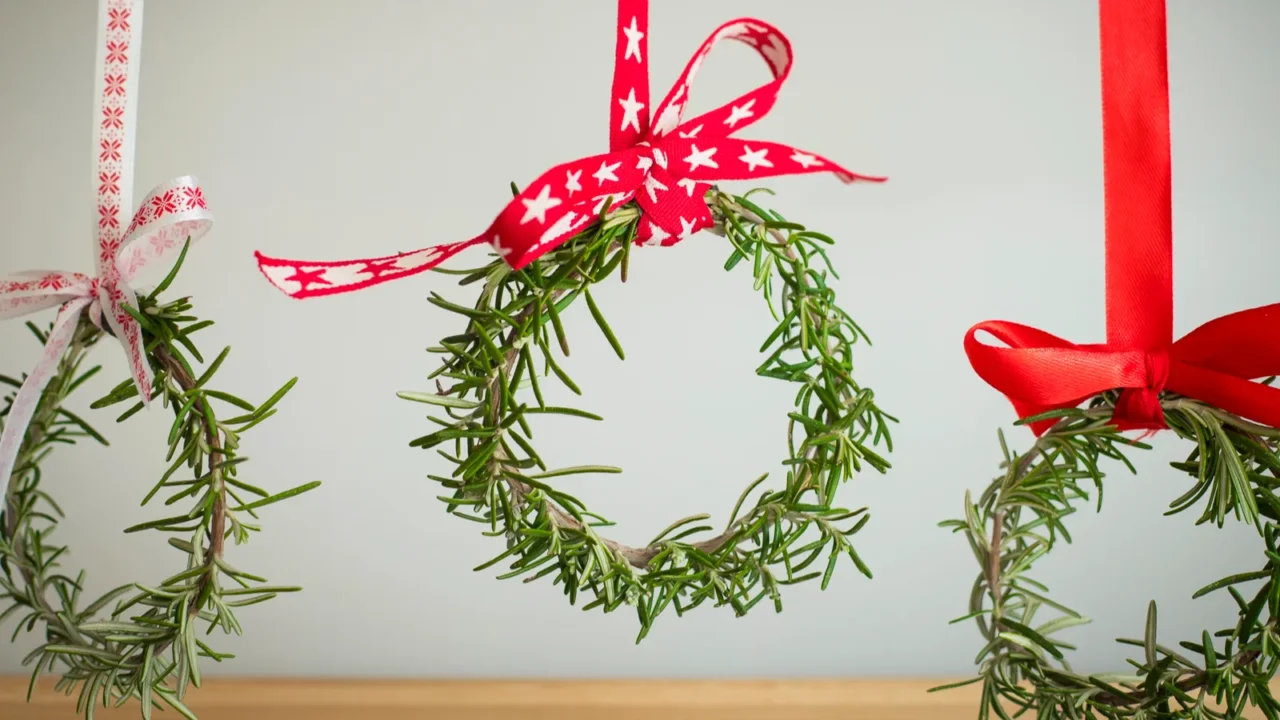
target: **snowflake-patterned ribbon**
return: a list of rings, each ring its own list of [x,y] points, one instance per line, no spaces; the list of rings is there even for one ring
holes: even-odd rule
[[[174,179],[151,190],[130,220],[127,212],[131,200],[134,127],[138,59],[141,39],[142,0],[100,0],[97,42],[95,129],[95,234],[97,242],[96,278],[75,272],[29,271],[0,278],[0,319],[14,318],[61,305],[40,360],[21,385],[0,435],[0,479],[9,477],[35,408],[60,359],[73,338],[82,313],[88,311],[94,323],[115,336],[124,346],[132,378],[144,403],[151,399],[152,373],[145,358],[141,328],[121,305],[137,302],[129,283],[146,267],[171,255],[186,239],[197,240],[208,231],[212,221],[202,190],[193,176]]]
[[[489,243],[513,269],[519,269],[568,240],[597,217],[608,200],[614,208],[634,199],[642,210],[636,243],[669,246],[714,223],[704,198],[711,182],[830,171],[844,181],[881,181],[885,178],[857,175],[821,156],[773,142],[730,138],[733,133],[767,115],[791,69],[793,55],[788,39],[772,25],[752,18],[726,22],[704,42],[650,120],[647,41],[648,0],[619,0],[615,61],[611,103],[610,152],[565,163],[548,170],[512,200],[484,233],[469,240],[383,257],[341,261],[296,261],[257,255],[259,268],[273,286],[296,299],[349,292],[432,269],[457,253],[476,244]],[[719,41],[734,39],[755,49],[771,69],[774,80],[712,111],[682,123],[690,87],[704,59]]]

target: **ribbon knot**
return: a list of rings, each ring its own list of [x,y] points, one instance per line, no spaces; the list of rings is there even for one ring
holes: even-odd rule
[[[1161,349],[1154,351],[1149,351],[1144,354],[1147,382],[1145,389],[1158,394],[1164,390],[1169,378],[1170,368],[1170,358],[1167,350]]]
[[[822,156],[770,141],[737,139],[730,136],[769,114],[794,62],[791,44],[775,26],[749,17],[724,23],[701,45],[662,102],[649,113],[648,0],[619,0],[614,73],[610,109],[610,151],[558,165],[543,173],[510,201],[486,231],[469,240],[385,257],[334,262],[285,260],[257,254],[258,267],[273,285],[290,296],[300,298],[348,292],[423,272],[474,244],[489,243],[511,268],[519,270],[570,239],[599,216],[606,204],[616,208],[634,199],[641,211],[635,242],[647,245],[669,246],[714,223],[704,198],[713,182],[830,171],[845,183],[861,180],[880,182],[883,178],[857,175]],[[773,80],[716,109],[685,121],[691,86],[705,58],[716,44],[727,39],[749,45],[768,64]]]
[[[145,356],[141,326],[122,306],[136,297],[129,283],[143,270],[169,256],[187,240],[196,241],[209,230],[212,220],[203,191],[194,177],[181,177],[156,187],[144,198],[130,221],[128,213],[132,191],[133,130],[138,54],[141,38],[142,0],[100,0],[96,65],[97,97],[95,112],[95,163],[97,275],[92,277],[76,272],[27,271],[0,279],[0,321],[60,306],[38,364],[26,377],[14,399],[0,435],[0,479],[9,479],[25,433],[41,397],[86,310],[93,324],[121,342],[141,402],[148,403],[152,393],[152,373]]]
[[[1117,401],[1114,413],[1116,424],[1125,429],[1140,429],[1157,430],[1165,427],[1163,412],[1160,403],[1160,395],[1166,388],[1170,372],[1170,360],[1167,350],[1160,349],[1141,353],[1145,368],[1145,385],[1134,388],[1127,388],[1122,391]]]
[[[1077,345],[1032,327],[995,320],[974,325],[965,337],[966,354],[978,375],[1009,398],[1021,418],[1075,405],[1103,391],[1121,389],[1112,421],[1120,430],[1166,428],[1159,395],[1166,390],[1273,427],[1280,427],[1280,390],[1251,381],[1280,373],[1280,304],[1257,307],[1209,321],[1173,343],[1171,168],[1165,0],[1100,0],[1106,223],[1106,344]],[[987,332],[1008,347],[990,346],[976,339],[979,331]],[[1050,420],[1031,423],[1038,435],[1054,423]]]

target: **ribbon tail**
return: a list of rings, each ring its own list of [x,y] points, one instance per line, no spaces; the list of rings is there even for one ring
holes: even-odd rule
[[[1280,374],[1280,304],[1273,304],[1236,312],[1205,323],[1174,343],[1171,353],[1173,358],[1187,364],[1209,368],[1247,380]]]
[[[768,141],[733,138],[721,138],[712,140],[685,139],[668,141],[663,147],[668,150],[676,172],[680,177],[702,182],[714,182],[734,180],[753,180],[770,177],[818,173],[832,173],[843,183],[866,182],[884,183],[888,178],[856,173],[822,156],[800,150],[788,145]]]
[[[1170,390],[1258,423],[1274,427],[1280,427],[1280,389],[1217,371],[1181,362],[1176,362],[1171,365],[1168,386]]]
[[[89,294],[92,283],[90,279],[78,273],[67,273],[56,271],[27,271],[0,278],[0,320],[11,319],[61,305]]]
[[[487,241],[488,233],[463,242],[435,246],[384,257],[336,261],[304,261],[269,257],[258,251],[255,255],[259,269],[268,282],[288,296],[299,299],[351,292],[417,274],[436,267],[458,252]]]
[[[110,289],[105,283],[100,286],[98,292],[99,302],[108,325],[125,350],[126,356],[132,379],[139,392],[139,398],[144,405],[149,405],[153,388],[151,369],[146,359],[140,323],[124,310],[123,305],[130,300],[136,305],[136,295],[124,279],[119,278]]]
[[[7,483],[15,469],[15,462],[27,430],[45,389],[55,372],[59,361],[74,337],[82,311],[92,301],[88,299],[79,299],[68,302],[61,308],[45,344],[40,360],[23,382],[4,421],[3,430],[0,434],[0,479]]]

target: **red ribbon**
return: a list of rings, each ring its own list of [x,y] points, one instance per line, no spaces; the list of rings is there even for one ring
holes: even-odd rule
[[[740,19],[723,24],[704,42],[650,119],[647,34],[648,0],[619,0],[615,62],[610,110],[610,152],[553,166],[509,202],[486,232],[470,240],[385,257],[343,261],[299,261],[257,256],[260,269],[273,285],[296,298],[348,292],[432,269],[460,250],[489,242],[513,269],[519,269],[568,240],[599,216],[607,200],[614,208],[634,199],[642,210],[636,243],[668,246],[714,223],[704,198],[711,182],[830,171],[846,182],[884,180],[853,173],[823,157],[770,141],[736,139],[729,136],[767,115],[792,67],[792,48],[786,37],[772,25],[755,19]],[[724,106],[682,122],[691,84],[711,47],[728,38],[751,46],[768,64],[774,79]]]
[[[1021,418],[1073,406],[1103,391],[1122,388],[1113,419],[1120,429],[1161,429],[1166,427],[1158,395],[1164,390],[1184,395],[1269,426],[1280,427],[1280,390],[1250,380],[1280,373],[1280,303],[1252,309],[1214,319],[1173,343],[1171,172],[1165,0],[1100,0],[1101,53],[1106,215],[1106,344],[1078,345],[1025,325],[1000,321],[982,322],[969,330],[964,345],[973,368],[988,383],[1008,396]],[[984,330],[1009,347],[985,345],[975,335]],[[1050,420],[1031,424],[1038,436],[1053,424]]]

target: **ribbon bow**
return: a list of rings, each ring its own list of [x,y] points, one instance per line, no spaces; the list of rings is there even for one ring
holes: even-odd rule
[[[14,318],[61,305],[39,362],[22,383],[0,435],[0,478],[8,478],[36,406],[60,359],[73,338],[82,313],[88,311],[93,322],[122,342],[133,380],[144,403],[149,401],[152,389],[151,370],[145,358],[141,328],[121,305],[137,302],[130,283],[141,270],[167,256],[189,237],[193,241],[207,232],[213,220],[200,187],[193,177],[181,177],[152,189],[129,222],[127,211],[132,190],[133,117],[136,104],[136,78],[141,35],[142,0],[100,0],[96,72],[95,154],[97,277],[74,272],[30,271],[0,278],[0,319]]]
[[[509,203],[485,232],[470,240],[384,257],[334,262],[285,260],[256,254],[260,270],[273,285],[290,296],[300,298],[348,292],[423,272],[472,245],[488,242],[513,269],[520,269],[566,241],[597,217],[608,200],[613,208],[634,199],[642,210],[636,243],[669,246],[714,223],[704,198],[710,182],[830,171],[845,182],[884,180],[853,173],[823,157],[777,143],[731,138],[732,134],[768,114],[793,64],[790,42],[772,25],[752,18],[722,24],[701,46],[650,120],[647,60],[648,0],[619,0],[610,122],[610,152],[564,163],[545,172]],[[682,121],[690,87],[705,57],[718,42],[730,38],[754,48],[772,70],[773,80],[721,107],[687,121]]]
[[[1021,418],[1076,405],[1101,391],[1123,389],[1113,415],[1118,428],[1158,430],[1166,427],[1158,395],[1166,389],[1270,426],[1280,427],[1280,390],[1250,380],[1280,373],[1280,303],[1251,309],[1212,320],[1173,343],[1171,173],[1165,1],[1161,0],[1100,0],[1106,227],[1106,344],[1078,345],[1025,325],[1000,321],[982,322],[969,330],[964,345],[972,366],[984,380],[1010,398]],[[1010,347],[993,347],[978,340],[977,331],[986,331]],[[1032,423],[1037,436],[1053,424],[1052,420]]]

